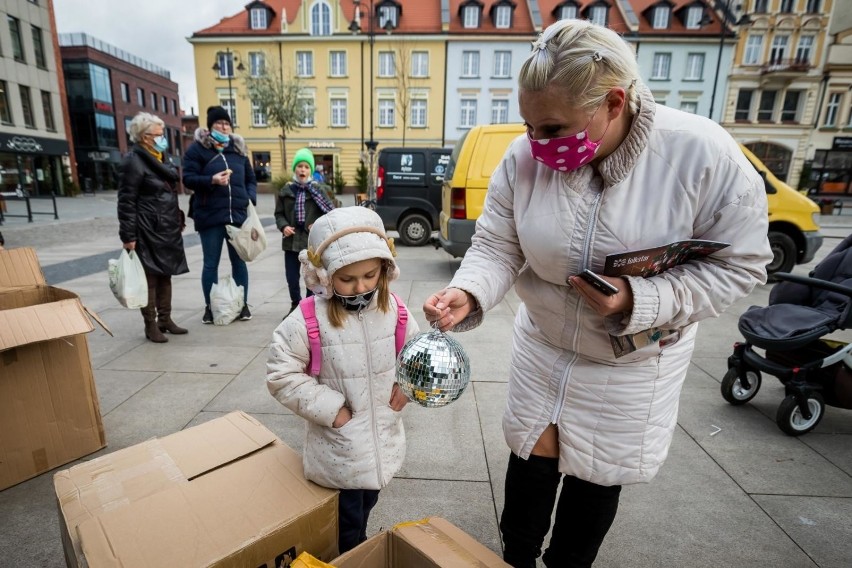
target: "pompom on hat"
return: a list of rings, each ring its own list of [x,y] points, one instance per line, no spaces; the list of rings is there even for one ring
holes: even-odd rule
[[[368,208],[357,206],[332,209],[316,221],[311,228],[308,240],[308,249],[300,251],[301,272],[307,287],[315,294],[323,298],[330,298],[333,294],[332,277],[338,269],[356,262],[377,258],[384,260],[387,267],[389,282],[399,277],[399,269],[395,261],[396,254],[393,239],[387,237],[381,219],[378,214]]]

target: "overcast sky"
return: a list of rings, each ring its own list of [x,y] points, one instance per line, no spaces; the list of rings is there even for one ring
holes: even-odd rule
[[[223,17],[235,14],[242,10],[249,0],[54,0],[56,23],[59,33],[84,32],[170,71],[172,80],[178,83],[181,107],[189,114],[191,106],[198,112],[194,64],[192,46],[185,40],[194,32],[217,23]]]

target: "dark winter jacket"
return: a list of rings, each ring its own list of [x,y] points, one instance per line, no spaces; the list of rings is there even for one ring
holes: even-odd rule
[[[305,201],[305,220],[304,227],[297,227],[295,212],[295,206],[296,198],[293,189],[294,181],[286,184],[279,190],[276,201],[275,213],[276,224],[280,232],[287,226],[295,227],[296,232],[288,237],[282,237],[282,250],[298,252],[307,248],[309,228],[324,212],[313,199],[310,192],[307,193]],[[323,188],[322,184],[312,180],[311,185]]]
[[[195,133],[195,141],[189,148],[184,157],[183,182],[185,186],[195,192],[191,200],[192,217],[197,231],[212,227],[230,224],[240,226],[247,217],[247,208],[249,200],[256,205],[256,179],[250,162],[247,156],[247,149],[243,138],[235,134],[231,134],[231,140],[221,153],[214,148],[208,129],[198,128]],[[232,170],[229,186],[213,185],[212,176],[227,169]]]
[[[183,216],[179,208],[177,195],[175,189],[179,176],[169,156],[164,154],[163,163],[145,149],[135,144],[124,157],[120,165],[118,199],[119,234],[123,243],[136,242],[135,249],[147,273],[167,276],[187,273],[188,269],[181,232],[183,227]]]

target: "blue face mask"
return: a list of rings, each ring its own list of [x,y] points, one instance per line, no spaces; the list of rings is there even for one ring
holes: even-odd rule
[[[216,130],[210,130],[210,134],[218,143],[224,144],[228,142],[230,138],[229,135],[220,132]]]
[[[165,137],[161,135],[154,139],[154,149],[159,152],[163,152],[167,150],[168,146],[168,141]]]

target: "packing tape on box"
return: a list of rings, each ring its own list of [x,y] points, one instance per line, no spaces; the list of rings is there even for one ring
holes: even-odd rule
[[[430,523],[430,518],[427,517],[418,521],[412,521],[395,524],[393,530],[406,527],[417,527],[428,536],[448,549],[454,552],[464,563],[463,567],[489,568],[488,565],[478,559],[465,549],[460,546],[454,539]]]

